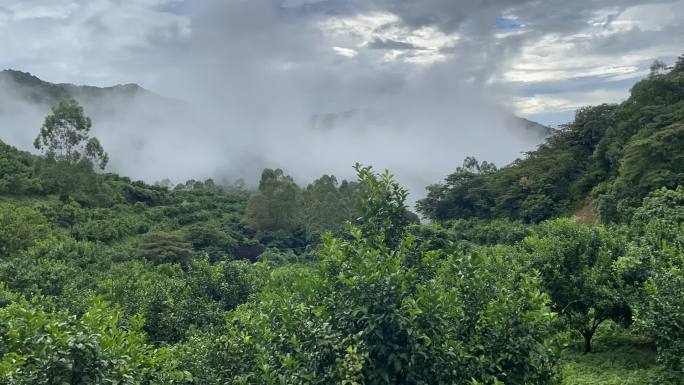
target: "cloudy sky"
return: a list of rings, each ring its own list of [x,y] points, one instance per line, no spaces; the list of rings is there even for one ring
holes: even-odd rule
[[[539,143],[504,129],[512,113],[551,125],[569,122],[577,106],[621,101],[635,82],[646,75],[654,58],[671,64],[684,50],[684,0],[191,0],[0,0],[0,67],[28,71],[47,81],[105,86],[134,82],[165,96],[179,98],[197,106],[202,121],[153,128],[146,122],[96,122],[95,130],[112,156],[112,170],[149,180],[213,176],[253,179],[263,167],[283,167],[304,183],[328,171],[347,178],[355,160],[392,170],[414,192],[452,172],[464,157],[472,155],[504,165]],[[342,129],[316,133],[305,127],[315,114],[338,113],[352,110],[362,112]],[[42,116],[36,115],[25,128],[11,121],[0,137],[28,150]]]
[[[322,111],[357,107],[353,102],[394,92],[412,78],[436,70],[445,81],[467,81],[487,86],[519,114],[552,124],[568,119],[576,106],[623,99],[630,85],[645,74],[654,58],[670,62],[684,50],[684,1],[633,0],[365,0],[0,0],[0,67],[26,70],[50,81],[100,85],[135,82],[166,95],[182,97],[189,83],[201,81],[186,74],[189,68],[216,76],[219,68],[232,73],[245,72],[245,83],[262,70],[268,80],[277,82],[277,72],[296,79]],[[325,104],[321,94],[344,88],[334,99],[337,109]],[[250,87],[237,78],[225,86]]]

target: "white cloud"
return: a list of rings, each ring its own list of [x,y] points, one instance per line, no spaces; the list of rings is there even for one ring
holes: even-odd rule
[[[0,9],[5,9],[4,17],[0,17],[0,35],[13,37],[0,40],[0,50],[3,54],[0,60],[0,66],[30,71],[54,81],[104,85],[145,80],[147,72],[153,70],[149,61],[157,50],[168,44],[179,44],[191,34],[190,17],[163,11],[161,7],[175,2],[171,0],[90,0],[16,1],[0,0]],[[159,57],[155,59],[162,63],[168,60]]]
[[[637,27],[643,31],[661,31],[669,25],[682,24],[682,17],[684,10],[684,2],[680,1],[673,4],[656,3],[633,6],[628,8],[617,17],[611,24],[614,25],[627,25]]]
[[[333,47],[333,49],[338,55],[350,58],[356,57],[358,55],[358,51],[357,51],[353,49],[341,47]]]
[[[623,89],[618,90],[598,88],[593,90],[577,92],[567,92],[556,94],[541,93],[526,97],[519,97],[514,99],[513,105],[517,113],[524,116],[553,112],[572,111],[584,106],[595,105],[606,103],[619,103],[628,97],[628,91]]]
[[[371,41],[381,28],[393,24],[397,23],[401,20],[395,14],[384,12],[373,12],[369,13],[345,17],[333,16],[319,22],[319,27],[325,32],[335,37],[344,39],[347,38],[356,40],[360,46]]]
[[[432,26],[412,27],[403,24],[398,16],[391,13],[372,12],[368,13],[342,17],[338,16],[331,17],[319,22],[319,28],[331,38],[357,47],[356,54],[361,49],[370,50],[382,44],[384,52],[379,57],[382,62],[402,61],[415,64],[429,64],[446,60],[448,55],[444,54],[445,49],[454,47],[459,38],[457,34],[445,34],[437,28]]]
[[[6,9],[11,11],[13,19],[18,21],[44,18],[62,20],[67,18],[75,11],[79,8],[78,4],[72,1],[58,1],[47,4],[42,1],[33,1],[31,2],[25,2],[8,4]]]

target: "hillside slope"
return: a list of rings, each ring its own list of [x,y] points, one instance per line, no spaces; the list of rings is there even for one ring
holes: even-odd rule
[[[0,90],[6,93],[11,93],[15,96],[26,101],[38,104],[53,105],[63,98],[74,98],[83,103],[97,103],[101,104],[106,102],[130,100],[137,97],[146,97],[159,103],[182,104],[178,101],[163,97],[145,89],[136,84],[128,84],[105,87],[84,86],[67,83],[56,84],[45,81],[29,73],[15,70],[7,69],[0,72]]]
[[[511,164],[498,170],[486,161],[482,164],[470,158],[443,182],[428,187],[428,197],[418,203],[418,209],[424,216],[433,220],[443,220],[474,217],[483,218],[507,218],[535,222],[561,215],[567,215],[580,207],[590,193],[598,216],[605,222],[625,220],[649,192],[661,187],[671,188],[684,183],[684,56],[666,73],[654,73],[634,86],[628,99],[619,105],[606,104],[578,109],[574,121],[548,138],[542,145]]]

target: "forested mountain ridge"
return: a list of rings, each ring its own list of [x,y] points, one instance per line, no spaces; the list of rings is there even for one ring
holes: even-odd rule
[[[107,87],[81,86],[68,83],[55,84],[43,80],[29,73],[15,70],[7,69],[0,72],[0,88],[11,91],[16,96],[32,103],[55,105],[60,99],[69,98],[74,98],[83,103],[95,100],[105,101],[109,98],[131,98],[142,95],[170,103],[181,103],[153,93],[134,83]]]
[[[630,97],[619,105],[606,104],[579,109],[573,122],[552,135],[538,148],[509,165],[497,170],[493,165],[469,159],[442,183],[428,187],[428,197],[418,203],[418,209],[425,217],[435,220],[444,220],[462,218],[507,218],[535,222],[561,215],[567,215],[580,206],[588,196],[592,197],[597,215],[605,222],[626,220],[632,211],[650,191],[662,187],[672,188],[684,183],[684,85],[684,59],[680,59],[671,69],[655,68],[650,76],[633,86]]]

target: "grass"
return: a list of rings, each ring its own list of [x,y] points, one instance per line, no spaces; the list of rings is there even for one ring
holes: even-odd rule
[[[658,365],[656,361],[656,352],[652,345],[645,339],[631,335],[614,325],[608,325],[595,336],[592,346],[594,352],[589,354],[583,354],[580,346],[570,347],[562,353],[561,380],[560,384],[565,385],[676,385],[684,383],[681,379],[677,379]]]

